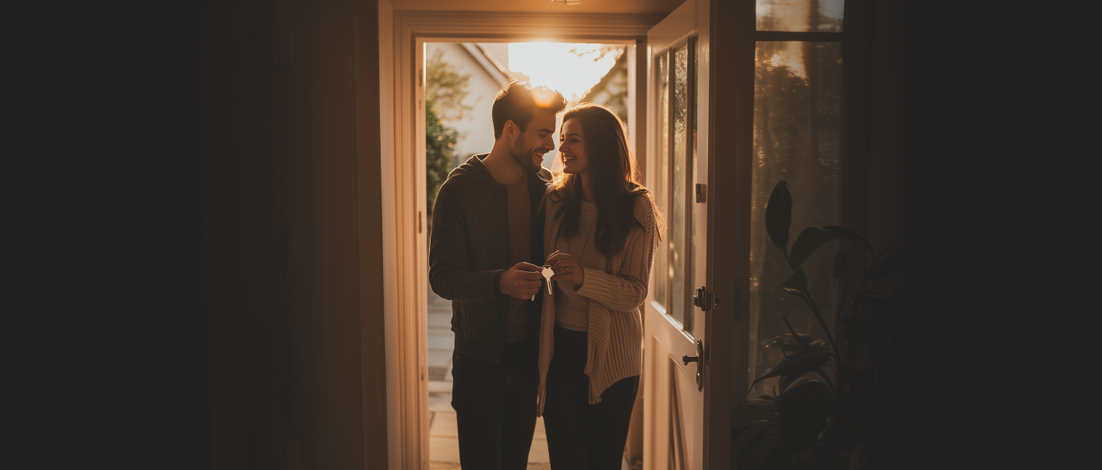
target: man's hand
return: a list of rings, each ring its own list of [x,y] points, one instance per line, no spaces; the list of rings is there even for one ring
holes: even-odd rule
[[[512,267],[501,275],[499,283],[499,288],[501,292],[510,296],[523,300],[529,300],[537,293],[541,285],[542,275],[542,267],[537,266],[526,262],[521,262]]]

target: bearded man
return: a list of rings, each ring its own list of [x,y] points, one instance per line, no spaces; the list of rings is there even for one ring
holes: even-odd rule
[[[455,335],[452,369],[453,380],[452,405],[456,412],[461,466],[465,469],[526,469],[536,418],[536,401],[539,378],[537,330],[542,297],[543,219],[536,214],[552,174],[540,165],[544,154],[555,149],[553,137],[557,114],[565,108],[565,101],[560,93],[513,80],[498,94],[491,109],[496,141],[488,154],[475,155],[453,171],[439,189],[433,212],[429,259],[429,282],[435,294],[452,301],[452,330]]]

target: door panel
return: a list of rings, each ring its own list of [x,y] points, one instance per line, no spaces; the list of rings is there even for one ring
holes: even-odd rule
[[[645,452],[644,469],[701,469],[703,464],[704,437],[703,433],[704,395],[696,373],[702,362],[682,362],[685,356],[698,356],[696,341],[704,338],[704,322],[691,302],[695,286],[704,285],[707,259],[705,232],[697,229],[697,221],[706,222],[706,202],[695,202],[695,184],[706,180],[707,170],[696,144],[699,107],[695,97],[706,94],[706,90],[698,90],[697,49],[697,2],[689,0],[648,32],[648,127],[649,142],[646,168],[650,169],[647,181],[667,225],[655,257],[651,293],[645,308],[644,433]]]

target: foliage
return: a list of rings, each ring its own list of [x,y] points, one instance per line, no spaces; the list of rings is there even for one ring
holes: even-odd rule
[[[444,121],[452,121],[464,118],[474,107],[463,103],[469,93],[469,85],[470,75],[461,73],[456,67],[443,60],[443,49],[437,49],[428,60],[426,66],[425,102],[426,118],[426,166],[427,214],[430,225],[433,206],[440,186],[457,163],[455,147],[461,136],[458,131],[446,125]]]
[[[431,102],[435,105],[435,112],[441,121],[454,121],[466,118],[468,113],[473,110],[473,106],[464,103],[469,93],[469,81],[472,76],[460,72],[457,67],[445,61],[443,57],[444,49],[437,49],[427,61],[425,91],[426,103]]]
[[[426,99],[426,164],[427,212],[430,221],[436,196],[441,185],[453,167],[455,158],[455,147],[459,136],[457,131],[444,125],[438,116],[433,102]]]
[[[865,238],[850,230],[840,226],[806,227],[789,247],[789,234],[793,201],[786,182],[781,180],[774,188],[766,207],[766,230],[773,244],[782,251],[793,273],[779,286],[789,293],[801,298],[820,325],[827,341],[812,340],[810,335],[799,333],[783,318],[790,332],[776,338],[786,356],[781,362],[754,380],[752,386],[766,380],[776,379],[777,383],[773,394],[759,396],[740,405],[732,415],[732,463],[736,469],[876,469],[889,467],[884,421],[893,395],[890,381],[886,375],[899,348],[892,340],[892,320],[910,303],[906,291],[889,294],[877,290],[877,283],[909,264],[910,253],[901,251],[887,257],[883,251],[878,256]],[[835,328],[828,328],[824,314],[811,296],[802,264],[826,243],[834,240],[847,240],[856,244],[859,252],[867,252],[869,264],[863,271],[863,281],[847,296],[844,283],[848,269],[846,252],[840,250],[834,255],[833,278],[842,284],[842,299],[837,308]]]

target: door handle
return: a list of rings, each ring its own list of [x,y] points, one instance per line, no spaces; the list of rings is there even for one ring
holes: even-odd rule
[[[701,340],[696,340],[697,355],[695,356],[682,355],[683,365],[688,365],[688,363],[693,362],[697,363],[697,368],[696,379],[698,390],[702,390],[703,382],[704,365],[702,359],[704,356],[704,352],[703,345]]]

